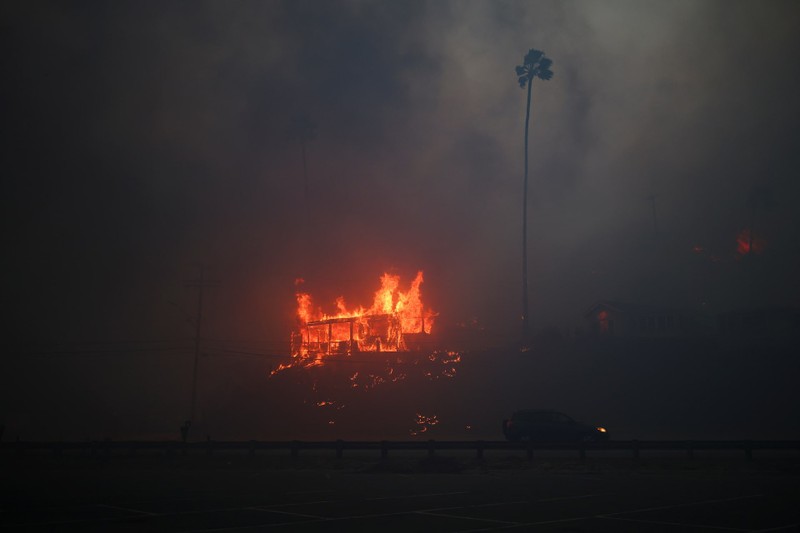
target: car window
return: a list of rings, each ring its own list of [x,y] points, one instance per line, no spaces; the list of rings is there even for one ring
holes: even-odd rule
[[[515,413],[511,418],[524,422],[535,423],[539,423],[546,422],[550,420],[550,413],[534,412],[526,412],[521,412]]]

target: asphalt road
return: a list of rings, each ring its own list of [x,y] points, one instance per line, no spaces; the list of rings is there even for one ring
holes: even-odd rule
[[[641,532],[800,531],[800,472],[796,463],[746,464],[740,460],[689,463],[685,461],[631,463],[555,461],[493,460],[481,464],[442,458],[432,460],[416,456],[383,462],[371,460],[319,461],[307,460],[284,465],[223,457],[208,461],[156,460],[141,459],[134,463],[111,463],[84,460],[62,463],[16,463],[4,457],[0,493],[0,529],[8,531],[477,531],[507,530],[557,532]]]

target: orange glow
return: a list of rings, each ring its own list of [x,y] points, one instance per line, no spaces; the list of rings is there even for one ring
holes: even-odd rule
[[[609,333],[609,316],[607,311],[601,310],[597,316],[599,325],[601,333]]]
[[[745,228],[738,234],[736,239],[737,245],[737,253],[743,256],[751,253],[758,254],[763,253],[766,243],[763,239],[752,234],[749,228]]]
[[[368,308],[361,306],[349,309],[343,296],[334,301],[336,312],[329,314],[314,306],[312,297],[299,289],[303,280],[298,280],[298,290],[296,294],[298,329],[292,336],[292,356],[302,358],[305,364],[321,364],[323,357],[334,354],[351,355],[356,352],[392,352],[409,350],[404,336],[411,334],[426,334],[430,332],[436,314],[423,306],[420,288],[424,280],[421,270],[406,291],[400,290],[400,276],[385,273],[380,279],[381,286],[374,294],[372,305]]]

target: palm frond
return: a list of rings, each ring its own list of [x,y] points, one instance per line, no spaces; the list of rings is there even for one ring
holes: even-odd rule
[[[537,63],[541,60],[544,55],[542,51],[534,49],[530,49],[526,55],[524,59],[524,65],[533,65]]]
[[[553,73],[550,68],[554,62],[550,59],[545,57],[544,52],[536,49],[530,49],[525,56],[523,65],[515,66],[515,71],[518,77],[518,81],[521,88],[525,88],[527,83],[531,83],[535,76],[543,80],[549,80],[553,77]]]

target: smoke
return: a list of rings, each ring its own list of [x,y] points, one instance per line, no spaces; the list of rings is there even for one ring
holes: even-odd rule
[[[43,341],[189,337],[196,293],[185,286],[201,261],[221,284],[207,293],[204,329],[208,337],[260,340],[281,347],[293,323],[293,280],[302,276],[319,296],[367,303],[376,278],[386,271],[407,277],[425,271],[424,299],[446,325],[476,318],[497,331],[518,330],[525,91],[519,89],[513,71],[530,48],[542,49],[553,61],[554,79],[534,82],[530,136],[530,293],[534,326],[575,327],[591,302],[604,298],[718,310],[755,303],[739,289],[746,282],[760,305],[799,304],[797,197],[800,72],[796,59],[800,10],[794,2],[586,1],[560,2],[199,2],[144,6],[126,1],[102,6],[41,1],[6,3],[2,8],[7,75],[1,90],[7,127],[14,138],[2,148],[8,177],[8,277],[19,345],[33,338]],[[765,245],[754,269],[736,259],[736,237],[752,224]],[[316,123],[316,137],[305,146],[309,193],[306,198],[301,147],[290,128],[299,115]],[[769,189],[776,202],[752,211],[747,201],[755,185]],[[656,196],[656,233],[650,197]],[[699,244],[708,255],[691,252]]]

